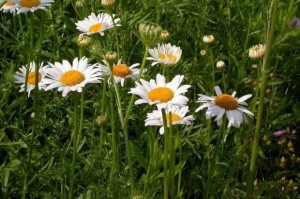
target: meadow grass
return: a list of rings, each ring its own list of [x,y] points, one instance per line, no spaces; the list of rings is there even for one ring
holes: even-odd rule
[[[18,7],[31,7],[35,3],[49,2],[44,10],[21,13],[21,8],[16,8],[11,13],[1,9],[0,32],[1,66],[0,79],[0,198],[6,199],[29,198],[79,198],[151,199],[248,198],[299,198],[300,181],[299,128],[300,121],[299,86],[300,28],[290,22],[293,17],[300,17],[298,0],[241,1],[180,0],[126,0],[113,1],[79,0],[41,1],[11,0]],[[78,24],[92,13],[105,13],[107,23],[89,27],[88,34],[83,36]],[[77,62],[85,70],[73,69],[67,75],[68,65],[66,59],[71,65]],[[52,76],[57,76],[61,89],[57,89]],[[23,78],[18,73],[23,65]],[[151,59],[156,48],[158,56]],[[97,33],[98,28],[104,28],[101,34]],[[3,7],[7,1],[0,0]],[[164,81],[173,82],[165,86]],[[102,4],[113,3],[111,7]],[[60,68],[64,72],[58,75]]]

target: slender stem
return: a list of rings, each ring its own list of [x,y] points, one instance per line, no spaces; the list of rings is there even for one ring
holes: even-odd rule
[[[213,53],[211,48],[209,49],[210,55],[210,62],[212,71],[211,72],[212,80],[211,93],[214,93],[215,79],[215,73],[214,58]]]
[[[267,70],[270,60],[271,45],[272,45],[275,26],[277,12],[278,0],[273,0],[272,4],[271,5],[271,11],[268,22],[267,36],[266,47],[266,53],[265,55],[261,73],[261,81],[260,96],[259,100],[258,113],[256,123],[254,138],[253,142],[251,159],[250,166],[250,173],[248,181],[248,190],[247,195],[250,197],[252,190],[253,185],[253,181],[255,174],[256,166],[256,162],[258,151],[258,147],[262,123],[263,109],[264,103],[265,93],[267,82]]]
[[[112,19],[112,20],[114,27],[115,28],[113,28],[116,40],[117,52],[118,60],[120,55],[119,44],[120,44],[117,30],[116,27],[117,29],[116,23],[115,23],[113,14],[110,13],[112,12],[109,12]]]
[[[164,170],[164,199],[168,199],[169,198],[168,195],[169,192],[168,187],[169,182],[168,181],[168,176],[169,178],[168,171],[168,154],[169,156],[168,149],[169,148],[168,145],[169,145],[168,140],[169,140],[168,133],[167,120],[166,115],[166,111],[165,109],[161,109],[163,118],[164,132],[164,162],[163,166]]]
[[[71,167],[70,180],[70,184],[69,199],[73,199],[74,188],[75,174],[75,168],[77,156],[77,149],[78,131],[78,121],[77,123],[78,117],[78,100],[77,96],[74,95],[74,105],[73,122],[73,130],[72,134],[73,142],[73,150]]]
[[[135,96],[136,95],[132,94],[127,110],[125,116],[123,124],[123,130],[125,141],[126,152],[129,169],[130,180],[131,188],[131,193],[133,193],[135,185],[134,179],[134,175],[132,165],[131,155],[130,150],[128,134],[128,121],[132,108]],[[137,80],[139,80],[140,79],[144,69],[146,63],[146,59],[148,54],[148,47],[146,47],[145,50],[140,71],[138,75]]]
[[[170,167],[169,172],[170,177],[169,175],[170,182],[170,198],[173,199],[174,199],[175,195],[174,187],[175,181],[175,147],[173,131],[172,122],[172,112],[169,112],[169,116],[168,114],[169,120],[169,141],[168,139],[169,144],[169,148],[170,158],[169,163]]]
[[[101,104],[101,116],[106,116],[106,114],[104,114],[106,109],[106,94],[107,82],[107,78],[104,78],[103,83],[102,93]],[[103,125],[101,125],[100,132],[100,138],[99,145],[101,152],[102,150],[103,142],[104,130]]]

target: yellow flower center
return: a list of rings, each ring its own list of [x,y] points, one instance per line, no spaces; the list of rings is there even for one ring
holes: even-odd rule
[[[157,88],[156,88],[152,90],[148,93],[148,98],[153,101],[167,102],[171,100],[173,98],[174,94],[174,92],[170,89],[166,87],[159,87]]]
[[[27,84],[34,85],[35,85],[35,79],[36,81],[35,76],[36,78],[35,73],[33,70],[33,72],[29,72],[27,82],[29,83]],[[39,72],[38,74],[38,82],[40,82],[42,78],[41,74]]]
[[[230,95],[226,94],[222,94],[222,95],[217,96],[214,101],[216,105],[220,107],[225,109],[226,110],[235,110],[238,106],[238,102],[235,98]]]
[[[40,0],[21,0],[20,3],[21,6],[24,7],[30,8],[39,6],[40,4]]]
[[[12,2],[11,2],[6,2],[5,5],[8,6],[12,6],[16,4]]]
[[[60,82],[67,86],[74,86],[81,83],[81,82],[85,80],[85,79],[84,75],[80,72],[75,70],[71,70],[69,71],[68,71],[62,74],[62,76],[60,78]]]
[[[166,117],[167,123],[170,123],[172,120],[172,123],[177,121],[181,120],[181,118],[178,114],[172,113],[171,114],[167,113]]]
[[[93,33],[96,32],[100,31],[102,27],[102,24],[100,23],[96,23],[98,24],[95,24],[91,26],[90,26],[88,31]]]
[[[125,65],[121,64],[117,65],[116,64],[113,68],[113,72],[112,70],[114,76],[121,77],[125,77],[131,74],[131,72],[129,68]]]
[[[164,60],[167,59],[168,61],[175,62],[177,58],[175,58],[177,57],[170,53],[165,54],[163,53],[161,54],[159,54],[159,58]]]

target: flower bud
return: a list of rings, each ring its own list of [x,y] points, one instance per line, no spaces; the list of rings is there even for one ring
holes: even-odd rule
[[[254,60],[256,60],[260,59],[265,55],[266,47],[264,44],[257,44],[259,45],[252,46],[249,50],[249,57]]]
[[[213,43],[214,41],[214,36],[212,35],[204,35],[203,37],[203,41],[205,44],[209,44],[208,45]]]
[[[163,30],[161,31],[160,40],[163,42],[167,42],[169,40],[170,36],[169,32],[167,30]]]
[[[216,67],[219,69],[223,69],[226,65],[224,61],[220,60],[216,63]]]
[[[76,42],[79,47],[88,47],[91,43],[91,38],[88,36],[84,35],[81,35],[77,38]]]
[[[118,61],[118,56],[116,52],[112,51],[108,51],[105,56],[105,59],[108,63],[112,65],[117,63]]]
[[[107,116],[98,116],[96,119],[96,124],[101,127],[105,126],[106,124],[107,126],[108,121],[106,117]]]
[[[113,8],[115,4],[115,0],[101,0],[101,4],[104,8],[109,9]]]
[[[142,41],[144,45],[148,47],[152,47],[152,46],[156,45],[160,38],[161,34],[161,27],[159,25],[155,24],[149,24],[141,23],[139,26],[139,33]]]
[[[280,160],[280,167],[284,168],[286,163],[286,160],[284,156],[282,156]]]
[[[207,53],[207,51],[205,50],[201,50],[200,53],[201,56],[205,56]]]

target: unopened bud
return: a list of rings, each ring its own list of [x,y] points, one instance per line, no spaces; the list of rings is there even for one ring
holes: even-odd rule
[[[224,61],[220,60],[216,63],[216,67],[219,69],[223,69],[226,65]]]
[[[160,38],[161,34],[161,27],[159,25],[155,24],[149,24],[141,23],[139,26],[139,33],[141,37],[141,39],[144,45],[148,47],[152,47],[152,46],[156,45]]]
[[[111,9],[113,6],[114,8],[115,2],[115,0],[101,0],[101,4],[104,8]]]
[[[207,51],[205,50],[201,50],[200,53],[201,56],[205,56],[207,53]]]
[[[204,43],[207,44],[212,44],[214,41],[214,36],[212,35],[204,35],[203,40]]]
[[[106,125],[108,122],[107,118],[104,116],[98,116],[96,119],[96,124],[101,127]]]
[[[161,32],[160,39],[162,42],[167,42],[168,41],[170,37],[170,33],[166,30],[162,30]]]
[[[262,44],[257,44],[259,45],[252,46],[249,50],[249,57],[254,60],[260,59],[265,55],[266,47],[266,46]]]
[[[110,52],[107,52],[105,56],[105,60],[110,64],[112,65],[117,63],[118,61],[118,57],[117,53],[113,51],[108,51]]]
[[[91,42],[91,38],[88,36],[84,35],[80,35],[77,39],[76,42],[79,47],[86,47],[90,46]]]

